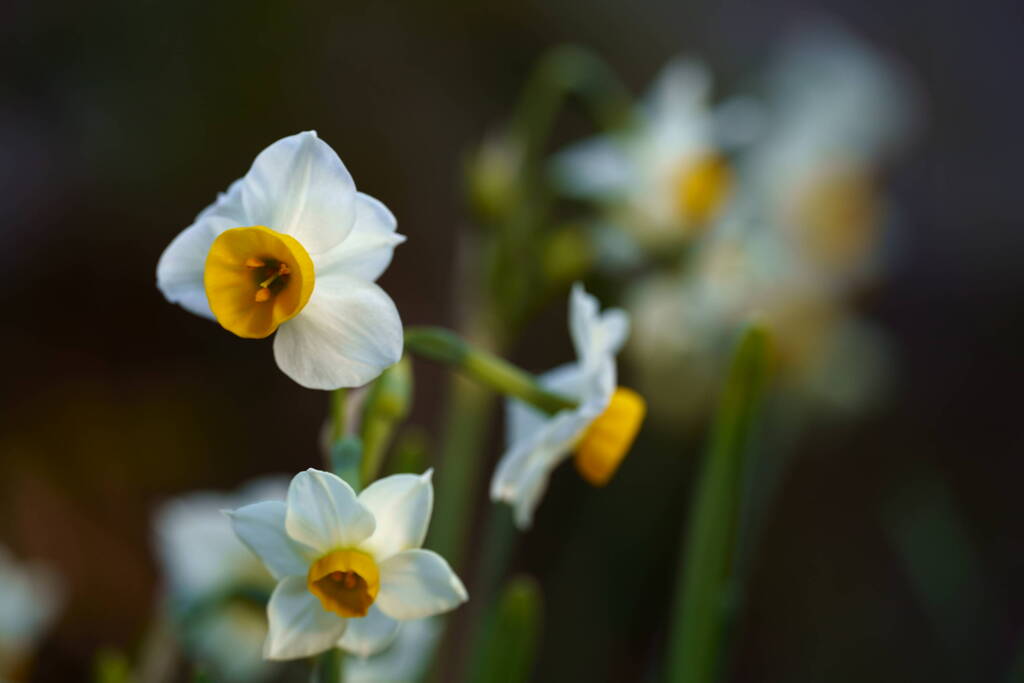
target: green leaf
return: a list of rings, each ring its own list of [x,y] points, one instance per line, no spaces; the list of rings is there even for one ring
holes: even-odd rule
[[[767,337],[763,330],[752,326],[744,334],[734,354],[720,400],[693,501],[693,506],[684,542],[668,648],[669,667],[667,680],[673,683],[709,683],[717,678],[723,636],[728,610],[730,576],[742,501],[744,456],[766,373],[767,357]]]
[[[539,587],[535,581],[528,577],[515,577],[508,582],[486,628],[486,640],[474,663],[474,670],[468,680],[483,683],[517,683],[528,681],[534,666],[541,633],[542,601]]]

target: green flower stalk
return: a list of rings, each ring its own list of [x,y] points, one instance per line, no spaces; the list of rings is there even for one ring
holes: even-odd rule
[[[406,330],[406,347],[413,352],[427,358],[453,366],[470,378],[502,394],[516,398],[548,414],[554,414],[562,410],[576,408],[577,402],[546,390],[537,381],[534,376],[494,355],[471,346],[452,331],[435,327],[413,327]]]
[[[364,403],[360,430],[363,447],[363,455],[360,474],[363,481],[368,483],[376,479],[380,472],[382,463],[393,440],[396,427],[407,417],[412,400],[413,378],[410,360],[405,356],[401,361],[387,370],[374,382]]]

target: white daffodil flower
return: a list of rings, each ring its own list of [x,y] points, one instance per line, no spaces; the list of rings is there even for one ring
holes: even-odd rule
[[[4,546],[0,545],[0,681],[10,677],[15,680],[26,665],[38,641],[54,620],[63,602],[63,591],[58,577],[46,567],[31,563],[20,563],[13,558]]]
[[[276,141],[257,156],[249,172],[231,186],[165,249],[157,268],[157,284],[166,298],[195,314],[218,321],[222,327],[243,338],[266,338],[275,332],[274,355],[280,369],[302,386],[326,390],[364,385],[400,359],[403,345],[402,324],[392,299],[374,282],[390,264],[394,247],[405,239],[395,232],[397,220],[381,202],[356,190],[353,180],[333,149],[310,131]]]
[[[281,660],[308,657],[335,647],[366,657],[384,648],[395,638],[400,621],[425,618],[449,611],[469,599],[464,586],[444,559],[432,551],[420,549],[428,527],[433,501],[431,470],[421,476],[402,474],[379,479],[357,495],[347,483],[331,473],[310,469],[295,476],[289,487],[286,502],[269,501],[247,506],[230,513],[236,534],[260,559],[278,582],[267,607],[269,630],[264,649],[266,659]]]
[[[358,657],[347,657],[344,661],[344,682],[349,683],[414,683],[420,680],[430,660],[431,655],[440,637],[441,625],[437,619],[429,618],[403,622],[393,642],[384,650],[368,658]]]
[[[841,292],[872,274],[888,212],[878,173],[894,151],[908,138],[915,118],[912,82],[892,63],[851,36],[835,29],[808,33],[791,42],[785,52],[769,70],[766,102],[769,115],[761,142],[753,148],[741,171],[745,201],[756,204],[749,210],[757,219],[757,230],[771,227],[794,252],[795,266],[815,275],[821,285]]]
[[[706,68],[694,61],[678,59],[669,63],[659,76],[633,127],[619,134],[602,136],[576,144],[555,157],[555,178],[567,193],[581,198],[595,200],[607,206],[611,225],[632,233],[640,244],[653,247],[688,241],[718,215],[729,195],[732,173],[716,139],[715,116],[708,102],[711,80]]]
[[[590,483],[600,487],[609,481],[635,438],[646,410],[645,402],[636,392],[616,385],[617,371],[615,357],[628,335],[629,321],[625,311],[613,309],[600,313],[598,302],[577,283],[572,290],[569,308],[569,327],[578,360],[555,369],[539,377],[541,384],[550,391],[578,401],[578,406],[549,416],[517,400],[510,400],[507,409],[507,448],[492,479],[491,496],[493,500],[508,502],[514,506],[516,523],[521,528],[527,528],[546,488],[552,470],[575,451],[575,464],[581,475]]]
[[[197,492],[168,502],[159,508],[154,518],[154,537],[157,554],[167,583],[169,605],[176,615],[185,616],[181,642],[192,657],[212,667],[218,678],[228,681],[259,681],[270,675],[273,670],[262,657],[262,646],[267,634],[266,606],[256,597],[262,594],[269,596],[276,583],[260,561],[239,541],[223,511],[267,499],[284,500],[288,479],[275,477],[251,482],[235,493]]]

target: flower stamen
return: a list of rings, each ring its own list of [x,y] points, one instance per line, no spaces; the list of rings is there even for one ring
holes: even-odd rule
[[[372,557],[360,551],[354,550],[336,550],[322,557],[311,565],[307,578],[307,589],[319,599],[323,609],[347,618],[364,617],[375,600],[380,586],[378,567]]]

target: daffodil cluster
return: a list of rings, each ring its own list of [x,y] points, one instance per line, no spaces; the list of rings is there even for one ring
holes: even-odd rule
[[[590,198],[599,209],[593,220],[595,237],[610,256],[603,260],[610,274],[629,274],[624,303],[635,319],[635,332],[627,349],[643,390],[653,398],[651,411],[667,423],[680,424],[682,418],[706,415],[732,337],[745,321],[756,320],[772,332],[781,377],[791,388],[825,406],[846,410],[862,405],[873,395],[885,365],[884,345],[876,332],[850,312],[849,301],[875,276],[886,255],[884,233],[892,218],[882,183],[886,164],[907,137],[913,117],[912,89],[897,66],[848,35],[835,29],[807,34],[795,41],[755,80],[762,86],[713,106],[708,71],[693,60],[672,61],[660,75],[630,127],[571,147],[554,158],[555,177],[567,195]]]

